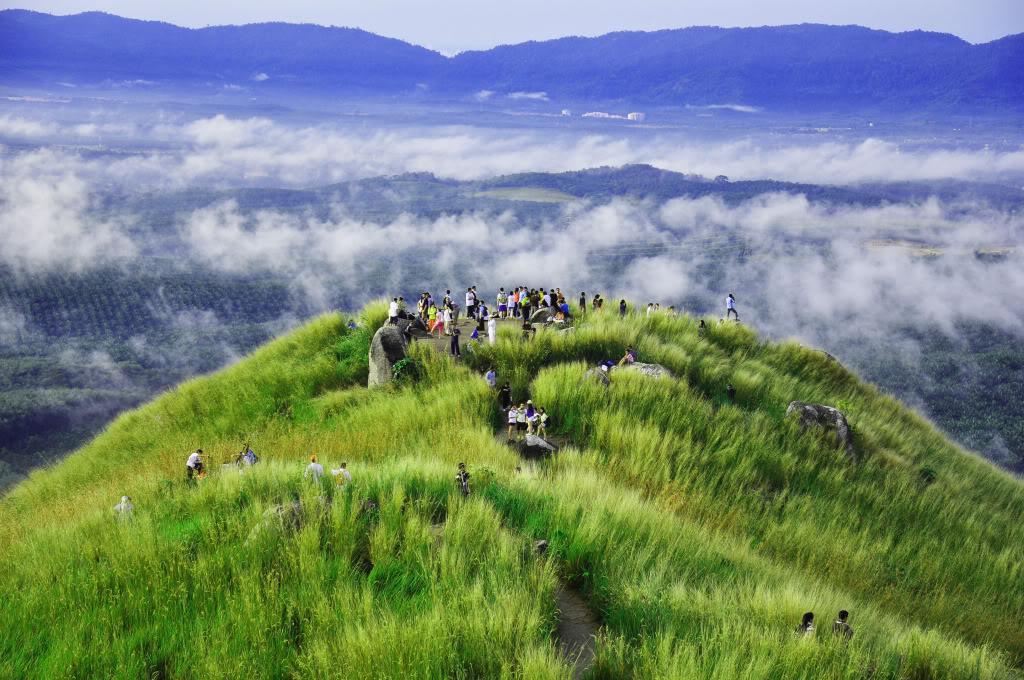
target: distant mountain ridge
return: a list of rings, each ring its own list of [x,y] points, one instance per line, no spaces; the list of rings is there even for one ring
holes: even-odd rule
[[[446,57],[428,49],[356,29],[277,23],[191,29],[93,12],[61,17],[23,10],[0,10],[0,84],[56,85],[60,81],[89,85],[123,81],[185,86],[247,87],[270,92],[293,87],[328,94],[394,95],[415,92],[425,97],[464,98],[533,93],[534,100],[604,102],[654,106],[708,106],[740,104],[780,111],[930,110],[935,111],[1018,111],[1024,108],[1024,33],[975,46],[953,35],[920,31],[893,33],[856,26],[800,25],[752,28],[697,27],[649,32],[617,32],[593,38],[573,37],[503,46]]]

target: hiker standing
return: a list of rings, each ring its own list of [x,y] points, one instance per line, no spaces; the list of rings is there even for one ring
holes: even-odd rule
[[[727,310],[726,319],[728,319],[731,314],[735,316],[735,320],[739,322],[738,312],[736,308],[736,301],[734,295],[731,293],[729,293],[726,299],[726,306]]]
[[[342,486],[352,481],[351,473],[347,469],[347,462],[342,462],[339,469],[331,469],[331,473],[336,479],[338,486]]]
[[[315,454],[310,456],[310,462],[304,473],[304,478],[312,478],[313,482],[318,482],[324,474],[324,470],[322,465],[318,463],[317,457]]]
[[[203,470],[202,453],[203,453],[202,449],[198,449],[189,455],[186,464],[186,481],[193,481],[194,476],[200,475]]]
[[[468,480],[469,480],[470,474],[466,469],[465,463],[461,462],[458,465],[458,470],[456,476],[456,481],[463,496],[468,497],[471,493]]]
[[[580,315],[583,316],[586,314],[587,307],[586,304],[586,295],[585,291],[580,293],[579,303]]]
[[[837,620],[833,623],[832,630],[834,635],[841,636],[846,640],[851,639],[854,633],[852,626],[848,622],[849,612],[845,610],[840,610]]]
[[[496,300],[498,312],[498,316],[504,319],[507,315],[508,307],[508,296],[502,286],[498,292]]]
[[[496,321],[493,316],[488,319],[487,324],[487,328],[489,344],[494,345],[496,342]]]
[[[627,304],[625,300],[621,298],[619,305],[619,311],[620,317],[625,317],[627,312]]]
[[[461,356],[459,340],[461,332],[457,327],[452,332],[450,344],[450,352],[452,356],[457,358]]]
[[[511,392],[509,383],[506,382],[499,391],[499,404],[502,411],[508,411],[511,405]]]
[[[796,627],[795,632],[799,637],[809,637],[813,635],[815,630],[813,623],[814,617],[813,612],[806,612],[803,616],[800,624]]]
[[[134,507],[129,496],[123,495],[119,503],[113,507],[119,521],[127,521],[132,519]]]
[[[466,309],[468,317],[473,318],[475,317],[476,309],[476,297],[472,287],[468,287],[465,297]]]
[[[517,425],[518,415],[518,410],[514,404],[508,408],[507,421],[508,426],[507,435],[507,440],[512,442]]]
[[[399,306],[398,299],[396,296],[389,304],[389,325],[396,325],[398,320],[399,310]]]

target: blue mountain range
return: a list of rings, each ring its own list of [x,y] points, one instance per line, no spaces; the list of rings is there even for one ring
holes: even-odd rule
[[[23,10],[0,10],[0,86],[72,84],[91,87],[117,82],[140,82],[160,86],[256,88],[268,92],[292,89],[331,95],[400,95],[413,92],[428,98],[471,98],[490,91],[501,96],[520,92],[524,102],[553,101],[622,102],[639,106],[708,106],[739,104],[778,111],[1019,112],[1024,108],[1024,33],[981,44],[971,44],[953,35],[919,31],[895,33],[858,27],[809,24],[752,28],[698,27],[650,32],[618,32],[592,38],[570,37],[466,52],[450,57],[412,44],[357,29],[278,23],[188,29],[165,23],[135,20],[94,12],[62,17]]]

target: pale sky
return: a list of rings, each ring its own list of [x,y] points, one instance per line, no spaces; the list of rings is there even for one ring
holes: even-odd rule
[[[271,21],[301,22],[356,27],[449,53],[503,44],[571,35],[597,35],[617,30],[649,30],[697,25],[750,26],[804,23],[856,24],[893,31],[921,29],[952,33],[972,42],[984,42],[1010,34],[1024,32],[1024,0],[505,0],[294,0],[271,2],[264,0],[27,0],[11,3],[0,1],[0,5],[60,14],[97,10],[134,18],[160,20],[191,27]]]

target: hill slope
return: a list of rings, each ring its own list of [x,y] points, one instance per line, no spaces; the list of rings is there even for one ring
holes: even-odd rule
[[[0,677],[215,677],[305,675],[360,677],[568,677],[572,672],[551,643],[559,581],[580,588],[604,624],[591,673],[596,677],[1018,677],[1024,650],[1017,623],[1024,613],[1023,490],[1018,482],[948,443],[928,424],[824,356],[791,344],[766,344],[738,325],[715,326],[702,338],[692,318],[595,316],[570,333],[543,331],[525,345],[508,328],[494,347],[478,347],[461,366],[423,345],[412,352],[423,376],[415,385],[364,389],[369,336],[383,319],[380,305],[365,309],[362,328],[349,330],[339,315],[324,316],[219,374],[187,383],[117,421],[93,442],[53,468],[37,472],[0,501],[0,585],[8,598],[0,612]],[[546,462],[526,463],[494,434],[501,415],[477,369],[494,365],[516,395],[549,407],[556,429],[574,443]],[[862,462],[854,463],[824,438],[801,431],[782,414],[792,398],[836,404],[849,413]],[[675,372],[676,380],[616,372],[608,390],[582,377],[588,363],[619,355],[628,344]],[[302,481],[303,461],[314,451],[329,468],[346,459],[355,479],[344,487]],[[193,488],[181,481],[185,452],[202,445],[214,472]],[[217,465],[239,449],[240,440],[250,440],[264,460],[243,474]],[[829,617],[842,607],[851,610],[856,634],[847,644],[829,634]],[[450,481],[460,459],[470,466],[474,494],[464,500]],[[811,640],[791,633],[805,610],[819,612],[819,633]],[[119,524],[109,509],[123,492],[134,496],[135,518]],[[532,554],[530,540],[550,540],[546,558]],[[737,387],[735,404],[721,396],[727,380]]]
[[[325,94],[355,93],[388,95],[416,90],[423,99],[436,96],[467,98],[482,90],[499,93],[540,92],[560,101],[617,102],[633,105],[707,106],[740,104],[782,111],[983,111],[989,114],[1021,110],[1024,100],[1024,35],[1011,36],[976,46],[951,35],[918,31],[897,34],[854,26],[801,25],[736,29],[703,27],[647,32],[618,32],[594,38],[572,37],[497,47],[446,58],[436,52],[355,29],[275,23],[186,29],[162,23],[138,21],[97,13],[55,16],[21,10],[0,11],[0,76],[7,84],[24,83],[52,86],[59,82],[87,85],[118,85],[120,81],[159,87],[245,87],[270,94],[292,90]]]

